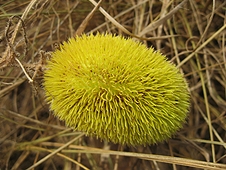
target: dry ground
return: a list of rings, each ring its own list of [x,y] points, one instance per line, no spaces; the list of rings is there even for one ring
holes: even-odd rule
[[[17,170],[32,169],[48,170],[93,169],[99,170],[103,169],[110,170],[152,170],[219,169],[226,169],[226,70],[226,50],[225,46],[226,40],[226,0],[189,0],[180,6],[181,0],[104,0],[100,4],[100,8],[94,9],[97,3],[93,0],[1,0],[0,5],[0,111],[0,170],[13,169]],[[163,53],[180,68],[188,82],[191,95],[191,105],[187,121],[182,129],[171,139],[165,142],[144,147],[122,147],[114,144],[102,142],[94,138],[85,137],[82,133],[75,132],[65,127],[63,123],[49,113],[49,108],[44,99],[44,92],[42,86],[42,78],[46,58],[50,57],[49,52],[54,51],[58,44],[70,37],[77,34],[93,32],[109,32],[135,38],[148,46],[152,46]]]

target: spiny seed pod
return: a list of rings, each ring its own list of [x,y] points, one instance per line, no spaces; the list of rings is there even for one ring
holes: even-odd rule
[[[187,90],[187,85],[183,77],[175,66],[166,60],[165,56],[154,50],[132,40],[109,34],[97,34],[96,36],[92,35],[82,35],[84,36],[69,39],[68,42],[64,42],[60,49],[54,52],[51,59],[48,63],[44,76],[44,85],[47,100],[50,104],[51,109],[59,119],[65,121],[66,125],[76,130],[85,132],[86,134],[117,143],[131,145],[133,146],[150,144],[162,141],[168,138],[178,130],[182,125],[186,118],[189,105],[189,94]]]

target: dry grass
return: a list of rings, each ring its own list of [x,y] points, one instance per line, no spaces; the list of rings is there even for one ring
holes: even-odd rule
[[[226,0],[189,0],[180,6],[180,0],[164,0],[160,1],[150,0],[104,0],[94,9],[98,2],[91,0],[67,0],[63,1],[55,0],[11,0],[0,2],[0,56],[0,151],[0,169],[14,169],[18,170],[31,169],[61,169],[68,170],[73,169],[140,170],[146,170],[151,169],[155,170],[214,169],[226,169],[226,121],[225,117],[226,111],[226,50],[225,46],[226,10]],[[172,139],[160,144],[143,147],[141,146],[134,148],[102,142],[94,138],[85,137],[82,133],[74,132],[66,127],[49,113],[49,108],[44,99],[44,93],[42,87],[42,75],[45,65],[46,58],[50,57],[50,52],[57,48],[58,44],[70,37],[83,32],[87,33],[96,31],[114,33],[136,38],[148,46],[152,46],[163,53],[180,68],[189,83],[191,95],[191,106],[187,122],[184,126]]]

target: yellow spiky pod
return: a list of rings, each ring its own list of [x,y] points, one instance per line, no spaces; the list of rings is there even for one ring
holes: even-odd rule
[[[83,35],[79,37],[69,39],[68,42],[64,42],[60,49],[54,52],[51,59],[48,63],[44,76],[44,88],[46,92],[46,99],[50,104],[50,108],[59,119],[65,121],[66,125],[76,130],[85,132],[86,134],[117,143],[130,145],[134,146],[139,145],[146,145],[162,141],[170,137],[181,127],[186,118],[189,105],[189,94],[187,90],[187,84],[182,75],[174,65],[166,60],[166,57],[160,53],[139,43],[121,36],[116,36],[109,34],[99,34],[95,35]]]

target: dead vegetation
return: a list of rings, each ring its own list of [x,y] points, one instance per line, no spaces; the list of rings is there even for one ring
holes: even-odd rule
[[[226,9],[226,0],[209,0],[205,1],[197,0],[164,0],[160,1],[152,0],[111,0],[96,2],[92,0],[67,0],[63,1],[55,0],[11,0],[0,2],[0,115],[0,169],[13,169],[17,170],[32,169],[63,169],[67,170],[74,169],[138,170],[143,169],[163,170],[168,169],[180,170],[189,169],[206,169],[211,170],[226,169],[226,121],[225,117],[226,111],[226,51],[225,47]],[[107,143],[94,138],[85,137],[82,133],[74,132],[50,114],[49,108],[44,99],[44,92],[42,88],[42,77],[46,60],[51,56],[51,52],[63,41],[72,36],[96,31],[101,32],[109,32],[135,38],[140,41],[159,50],[178,66],[188,81],[191,94],[191,105],[187,122],[184,126],[172,139],[160,144],[143,147],[141,146],[134,148]]]

